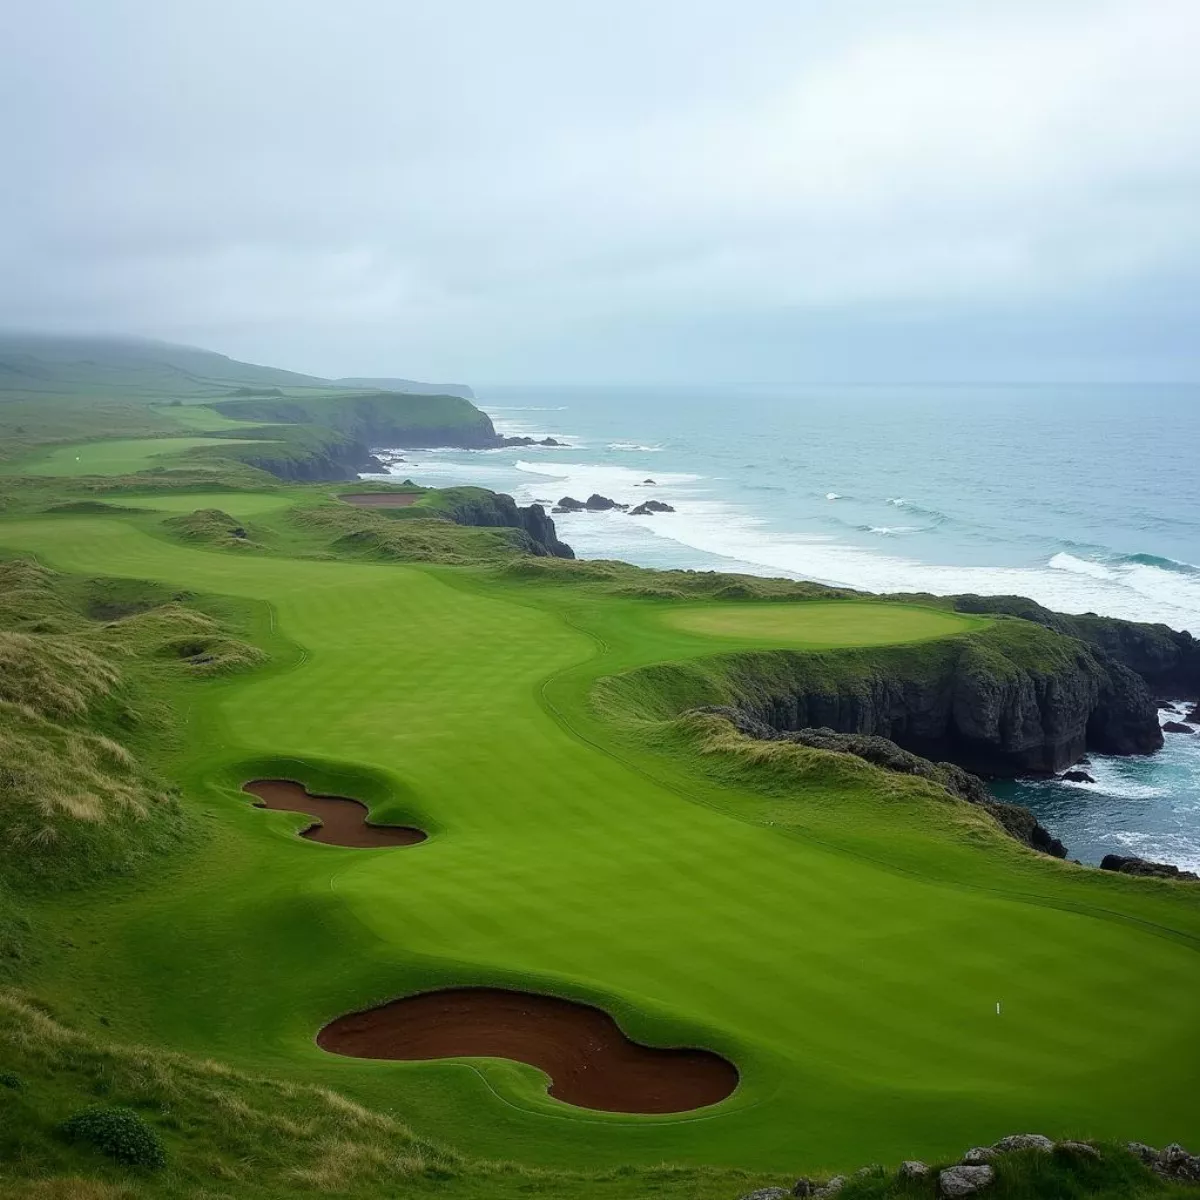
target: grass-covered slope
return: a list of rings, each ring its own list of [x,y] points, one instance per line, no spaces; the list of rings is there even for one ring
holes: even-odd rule
[[[371,446],[414,447],[449,445],[468,447],[489,447],[498,441],[490,419],[463,396],[427,395],[393,392],[314,397],[234,399],[216,403],[210,406],[229,419],[262,423],[306,424],[331,429]]]
[[[66,475],[105,470],[102,451],[99,468],[79,465],[96,456],[87,444],[91,439],[165,438],[220,431],[235,422],[244,430],[250,425],[281,424],[288,428],[270,454],[257,456],[238,450],[231,456],[289,478],[346,478],[365,466],[368,444],[489,446],[497,440],[490,421],[462,394],[437,394],[431,386],[421,394],[343,386],[335,381],[244,363],[201,349],[143,340],[0,333],[0,463],[19,464],[33,460],[35,470]],[[177,454],[187,446],[159,446],[150,454]],[[228,400],[228,416],[201,406]],[[59,443],[64,449],[49,458],[42,449]],[[252,431],[244,436],[260,440],[266,435]]]
[[[71,910],[73,948],[56,951],[30,982],[71,1018],[104,1011],[113,1035],[223,1059],[248,1072],[332,1087],[396,1112],[418,1132],[477,1156],[592,1168],[668,1160],[784,1171],[941,1156],[1021,1128],[1160,1142],[1187,1135],[1195,1120],[1192,996],[1200,977],[1200,903],[1180,885],[1125,880],[1039,859],[1006,839],[990,820],[923,780],[894,779],[842,756],[714,744],[712,731],[670,719],[632,734],[590,704],[596,681],[665,660],[702,660],[729,643],[663,619],[670,604],[467,568],[297,558],[209,549],[171,539],[153,514],[64,515],[3,521],[0,545],[36,554],[57,569],[138,579],[269,607],[275,629],[299,649],[289,660],[197,687],[167,766],[192,811],[206,813],[207,840],[165,886],[129,892],[116,909]],[[643,1042],[701,1044],[731,1057],[743,1075],[737,1094],[697,1120],[588,1114],[548,1099],[536,1071],[505,1062],[380,1064],[328,1057],[313,1045],[314,1030],[335,1014],[423,987],[469,983],[510,984],[601,1003]],[[236,788],[267,757],[293,759],[296,773],[369,771],[391,791],[377,817],[422,825],[430,841],[395,853],[309,845],[292,837],[297,819],[254,811]],[[231,495],[219,507],[269,540],[297,535],[283,511],[248,514]],[[844,642],[875,640],[871,604],[838,634]],[[911,624],[907,636],[949,632],[937,610]],[[779,646],[775,631],[745,643],[743,650]],[[802,602],[792,645],[807,645]]]

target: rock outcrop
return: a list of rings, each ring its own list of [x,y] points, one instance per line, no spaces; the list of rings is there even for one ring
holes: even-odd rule
[[[529,539],[529,552],[537,556],[567,558],[575,558],[571,546],[559,540],[553,520],[538,503],[521,508],[510,495],[473,489],[454,489],[452,502],[444,509],[445,515],[460,525],[517,528],[523,530]]]
[[[941,1170],[938,1181],[940,1193],[943,1197],[954,1198],[972,1195],[991,1185],[995,1176],[994,1169],[989,1164],[975,1165],[960,1164]]]
[[[996,1160],[1008,1154],[1055,1154],[1063,1167],[1078,1169],[1096,1163],[1104,1157],[1098,1147],[1088,1142],[1070,1139],[1056,1142],[1040,1134],[1020,1134],[1007,1137],[990,1146],[974,1147],[955,1164],[944,1167],[937,1172],[937,1195],[950,1199],[986,1192],[997,1181]],[[1126,1150],[1165,1180],[1182,1183],[1200,1183],[1200,1158],[1176,1143],[1161,1150],[1132,1141]],[[877,1165],[862,1168],[854,1174],[853,1179],[877,1179],[883,1188],[870,1191],[871,1195],[929,1195],[927,1180],[934,1170],[920,1160],[907,1160],[900,1165],[895,1177],[900,1186],[900,1192],[887,1185],[887,1172]],[[788,1197],[829,1198],[840,1194],[847,1183],[847,1176],[839,1175],[823,1183],[808,1177],[799,1178],[791,1189],[777,1186],[761,1188],[741,1196],[741,1200],[784,1200]]]
[[[1189,1183],[1200,1183],[1200,1155],[1193,1155],[1178,1143],[1172,1143],[1160,1151],[1141,1143],[1133,1142],[1128,1144],[1127,1149],[1163,1178],[1174,1181]]]
[[[1101,869],[1130,875],[1185,880],[1199,880],[1200,876],[1193,872],[1183,870],[1172,864],[1160,863],[1133,856],[1124,856],[1110,854],[1103,857],[1100,865]]]
[[[700,710],[727,718],[744,735],[761,740],[781,740],[833,752],[851,754],[875,765],[896,773],[920,776],[938,784],[957,797],[987,810],[1010,835],[1032,848],[1059,858],[1066,857],[1066,846],[1041,826],[1028,808],[996,800],[977,776],[950,762],[934,762],[907,751],[888,739],[873,735],[839,733],[827,728],[805,729],[783,733],[734,708],[717,706]]]
[[[1157,695],[1200,696],[1200,641],[1187,632],[1176,631],[1163,624],[1142,623],[1098,616],[1094,614],[1070,615],[1054,612],[1025,597],[964,595],[954,598],[955,608],[963,612],[1007,614],[1020,617],[1085,642],[1106,659],[1121,664],[1140,676]]]
[[[1102,663],[1080,642],[1005,621],[980,632],[923,646],[810,654],[786,651],[727,656],[725,674],[734,696],[732,705],[761,723],[783,732],[817,728],[883,737],[924,758],[952,762],[982,775],[1056,774],[1090,751],[1121,755],[1153,752],[1163,745],[1156,710],[1144,683],[1130,670],[1116,663]]]

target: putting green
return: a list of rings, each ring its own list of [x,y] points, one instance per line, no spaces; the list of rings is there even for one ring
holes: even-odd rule
[[[978,626],[981,621],[958,614],[916,606],[839,601],[829,602],[810,601],[797,603],[711,604],[667,609],[662,618],[671,627],[705,635],[811,648],[882,645],[950,636]]]
[[[1195,1129],[1200,1113],[1195,998],[1200,991],[1200,908],[1179,889],[1158,888],[1038,859],[999,837],[955,824],[955,807],[913,802],[868,782],[833,788],[818,775],[752,787],[745,776],[712,777],[699,756],[627,744],[587,704],[594,679],[640,662],[696,654],[697,624],[672,630],[658,605],[493,581],[466,570],[222,554],[169,543],[153,535],[152,518],[103,516],[0,523],[0,544],[65,570],[149,579],[253,602],[263,614],[273,665],[241,677],[183,686],[181,747],[160,765],[180,784],[208,842],[152,884],[62,903],[72,947],[47,960],[37,990],[82,1022],[104,1014],[114,1036],[177,1048],[289,1078],[319,1082],[398,1113],[421,1132],[481,1156],[577,1166],[672,1160],[795,1170],[944,1157],[1019,1129],[1164,1143]],[[550,1100],[538,1071],[508,1062],[362,1062],[324,1054],[312,1039],[333,1016],[419,989],[467,983],[543,990],[604,1006],[638,1042],[707,1046],[737,1063],[742,1083],[729,1101],[696,1113],[660,1118],[589,1112]],[[308,844],[293,835],[306,818],[254,810],[237,789],[247,778],[288,775],[316,789],[370,797],[373,820],[419,824],[431,838],[399,852]],[[807,618],[825,646],[954,632],[950,615],[867,603],[754,610],[774,619]]]
[[[47,455],[13,468],[17,473],[57,476],[108,475],[131,474],[161,464],[163,459],[197,447],[214,447],[224,443],[243,444],[254,439],[217,439],[201,437],[172,437],[164,438],[95,441],[59,447]]]

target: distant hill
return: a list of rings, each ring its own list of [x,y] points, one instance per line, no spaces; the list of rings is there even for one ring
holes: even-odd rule
[[[345,377],[332,381],[340,386],[391,392],[450,395],[458,396],[468,399],[474,399],[473,390],[468,385],[451,383],[427,383],[401,378]]]
[[[440,444],[484,447],[499,442],[488,418],[470,403],[471,390],[463,385],[424,384],[411,380],[373,379],[333,380],[241,361],[201,348],[139,338],[68,336],[0,331],[0,462],[16,460],[43,444],[108,437],[164,436],[179,432],[182,417],[176,406],[234,404],[224,415],[251,421],[304,425],[310,433],[293,432],[288,441],[299,455],[311,457],[313,447],[296,442],[333,437],[349,439],[366,454],[365,445],[418,446]],[[182,421],[189,430],[195,425],[189,416]]]
[[[406,379],[349,379],[333,380],[240,361],[218,353],[194,347],[146,339],[0,332],[0,401],[15,392],[23,399],[41,395],[85,394],[133,400],[177,399],[206,401],[231,395],[277,388],[284,394],[327,394],[345,390],[365,390],[472,397],[471,389],[463,385],[428,384]]]

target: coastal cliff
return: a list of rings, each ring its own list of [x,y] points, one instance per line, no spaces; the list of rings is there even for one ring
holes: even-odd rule
[[[957,611],[972,613],[1005,614],[1018,617],[1087,643],[1098,656],[1120,664],[1138,674],[1152,690],[1177,697],[1200,698],[1200,642],[1190,632],[1174,630],[1164,624],[1136,622],[1092,614],[1072,615],[1055,612],[1025,597],[1009,596],[982,596],[969,594],[953,597]]]
[[[1086,644],[1028,622],[1000,619],[987,628],[960,637],[916,645],[822,652],[770,651],[727,654],[692,662],[643,668],[611,682],[615,687],[631,686],[665,718],[689,709],[717,705],[731,708],[783,734],[812,728],[882,737],[923,758],[949,762],[987,776],[1057,773],[1089,751],[1114,754],[1151,753],[1163,745],[1154,703],[1144,682],[1130,669],[1100,657]]]
[[[530,553],[539,556],[574,559],[574,552],[570,546],[559,540],[554,522],[539,503],[520,508],[511,496],[476,487],[440,489],[427,506],[458,524],[481,527],[506,527],[521,529],[530,541]]]

